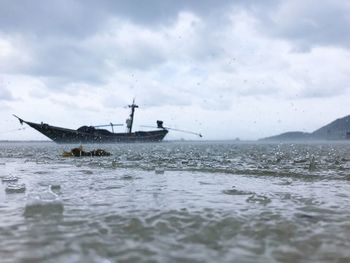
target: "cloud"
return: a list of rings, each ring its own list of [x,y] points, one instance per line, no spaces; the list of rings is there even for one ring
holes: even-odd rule
[[[104,23],[104,12],[100,11],[98,8],[94,9],[89,4],[82,1],[54,0],[48,2],[44,0],[39,0],[34,3],[29,0],[18,1],[2,0],[0,6],[0,27],[2,32],[7,33],[30,35],[39,37],[56,36],[66,37],[65,36],[80,38],[90,34],[98,29],[100,25]]]
[[[13,96],[12,96],[11,92],[6,89],[2,87],[0,87],[0,101],[9,101],[14,100]]]
[[[8,89],[7,87],[6,89],[6,85],[3,80],[0,79],[0,101],[6,102],[7,101],[13,101],[14,99],[13,95],[12,94]]]
[[[256,1],[249,0],[227,1],[204,0],[200,2],[183,0],[126,1],[92,0],[12,1],[5,0],[0,2],[0,76],[6,84],[1,86],[0,97],[7,98],[7,103],[26,114],[51,121],[59,119],[63,112],[73,111],[79,121],[94,122],[91,118],[100,119],[101,113],[106,120],[110,118],[124,119],[127,114],[122,109],[134,97],[148,115],[152,113],[165,119],[169,116],[190,126],[194,118],[210,131],[211,124],[217,126],[226,123],[228,132],[242,122],[249,126],[247,119],[265,120],[264,127],[269,127],[268,122],[276,122],[270,129],[279,128],[289,121],[277,122],[273,118],[294,120],[291,113],[302,114],[295,118],[306,119],[305,109],[308,102],[317,110],[316,101],[332,100],[331,105],[337,105],[336,101],[350,94],[350,61],[349,38],[347,33],[349,5],[346,1],[323,1],[316,4],[310,1],[284,1],[278,0]],[[333,113],[345,115],[346,107],[340,107]],[[50,114],[37,110],[50,107]],[[257,129],[255,125],[250,127],[252,136]],[[301,105],[297,111],[291,105]],[[22,104],[18,104],[13,98],[20,99]],[[68,119],[63,124],[70,124]]]
[[[350,80],[350,72],[349,63],[350,55],[349,51],[343,49],[326,47],[313,48],[309,53],[293,53],[289,54],[290,60],[290,66],[288,72],[291,79],[290,83],[292,83],[294,92],[289,93],[290,96],[296,95],[300,98],[327,98],[346,95],[350,92],[350,85],[348,84]]]
[[[317,2],[310,0],[297,0],[293,1],[279,1],[277,5],[271,6],[270,10],[266,9],[256,11],[262,24],[262,29],[267,32],[272,36],[277,37],[291,41],[295,44],[295,51],[307,51],[314,47],[325,46],[336,46],[346,48],[350,48],[350,38],[348,31],[350,24],[349,14],[350,10],[350,4],[348,1],[336,0],[326,0]]]
[[[164,0],[155,0],[143,2],[135,0],[126,1],[118,0],[88,0],[84,1],[54,0],[48,2],[44,0],[40,0],[33,2],[29,0],[18,1],[8,0],[2,0],[0,6],[0,27],[3,32],[8,33],[16,32],[21,33],[40,36],[54,35],[81,38],[93,34],[101,29],[111,17],[117,17],[130,22],[150,26],[155,26],[161,24],[173,23],[179,12],[190,12],[205,16],[218,12],[233,4],[243,3],[246,1],[226,1],[204,0],[199,4],[194,1],[178,0],[180,1]]]

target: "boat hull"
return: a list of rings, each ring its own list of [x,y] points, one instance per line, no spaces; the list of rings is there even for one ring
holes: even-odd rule
[[[73,143],[123,143],[146,142],[161,142],[169,131],[165,129],[150,131],[138,131],[130,133],[112,133],[105,130],[97,130],[94,132],[83,132],[76,130],[63,128],[49,125],[43,123],[41,124],[23,121],[24,122],[41,133],[55,142],[60,144]]]

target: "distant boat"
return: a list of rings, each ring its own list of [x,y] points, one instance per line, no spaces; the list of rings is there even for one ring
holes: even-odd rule
[[[157,142],[162,141],[168,132],[167,128],[163,127],[163,121],[157,121],[157,130],[147,131],[140,131],[132,132],[135,108],[139,108],[138,107],[133,100],[133,103],[128,106],[131,110],[130,116],[126,121],[127,131],[124,133],[114,133],[114,126],[123,126],[123,124],[113,124],[93,126],[83,126],[77,129],[76,130],[53,126],[45,123],[35,123],[26,121],[14,115],[20,122],[22,124],[24,123],[35,129],[52,140],[57,143],[117,143],[140,142]],[[112,132],[105,129],[99,129],[102,127],[106,127],[111,126]]]

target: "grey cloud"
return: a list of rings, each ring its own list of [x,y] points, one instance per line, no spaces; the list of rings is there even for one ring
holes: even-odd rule
[[[1,85],[1,82],[0,85],[0,101],[10,101],[14,100],[14,98],[11,92],[7,89]]]
[[[308,0],[304,1],[299,0],[297,1],[279,1],[279,3],[271,7],[270,10],[264,9],[258,9],[254,10],[255,15],[260,21],[262,26],[262,30],[272,36],[292,41],[297,46],[294,50],[303,52],[308,51],[313,47],[322,46],[334,46],[350,48],[350,36],[348,32],[350,27],[350,21],[349,17],[350,9],[350,5],[348,1],[333,0],[315,1]]]
[[[35,35],[41,38],[49,36],[66,36],[73,38],[82,39],[100,30],[110,18],[117,17],[148,26],[153,26],[166,23],[172,23],[176,18],[179,12],[184,11],[192,12],[202,17],[211,18],[211,23],[215,24],[222,19],[222,13],[227,12],[234,6],[243,8],[254,16],[259,19],[262,26],[261,30],[274,36],[294,41],[298,46],[297,50],[307,50],[310,46],[321,45],[339,45],[349,47],[350,39],[348,32],[350,21],[348,17],[350,6],[347,1],[329,0],[316,2],[312,1],[292,1],[270,0],[260,2],[249,0],[232,0],[218,1],[212,0],[194,1],[180,0],[176,1],[168,0],[139,1],[135,0],[126,1],[116,0],[89,0],[83,1],[53,0],[49,1],[41,0],[34,1],[26,0],[19,1],[3,0],[0,4],[0,31],[11,34],[16,33],[31,35]]]
[[[304,98],[329,98],[335,96],[339,96],[343,91],[341,92],[330,89],[312,88],[307,88],[309,89],[304,89],[300,95],[299,96],[299,97]]]
[[[299,97],[304,98],[329,98],[343,95],[347,93],[350,89],[350,86],[346,84],[340,82],[334,81],[325,81],[325,83],[307,83],[304,87],[299,95]]]
[[[122,98],[120,97],[122,96],[117,96],[113,94],[109,94],[107,97],[106,95],[102,101],[103,105],[106,107],[114,109],[120,107],[118,108],[126,107],[130,102]]]
[[[150,108],[164,106],[164,105],[171,106],[186,106],[191,105],[192,102],[190,96],[184,92],[180,91],[174,87],[167,87],[153,86],[147,84],[146,87],[140,88],[135,88],[136,102],[137,104],[142,105],[143,108]],[[130,98],[121,97],[114,94],[110,94],[104,97],[103,101],[103,105],[109,108],[124,107],[130,104]]]
[[[116,59],[120,65],[131,68],[143,70],[147,70],[154,66],[161,64],[166,61],[166,56],[161,50],[157,49],[157,46],[153,46],[141,43],[137,43],[139,44],[129,48],[136,48],[128,54],[123,53],[123,48],[120,48],[116,55]]]
[[[72,44],[55,44],[44,46],[39,45],[34,48],[33,56],[35,57],[35,62],[22,69],[22,71],[28,74],[47,77],[60,78],[64,82],[77,82],[81,81],[96,84],[104,83],[104,74],[101,74],[106,71],[107,67],[104,62],[105,57],[103,56],[99,57],[99,53],[90,49],[90,50],[80,46],[79,42]]]
[[[142,70],[147,70],[151,67],[163,63],[166,59],[161,50],[157,50],[157,46],[152,46],[142,43],[138,43],[131,47],[122,47],[112,43],[107,43],[103,45],[95,44],[89,45],[83,42],[72,42],[66,43],[62,42],[54,43],[33,44],[32,50],[33,62],[18,68],[20,72],[27,74],[45,78],[47,85],[53,88],[57,87],[61,89],[67,84],[72,83],[88,83],[95,86],[99,86],[108,82],[108,77],[116,72],[118,66]]]
[[[160,22],[164,23],[168,22],[172,22],[180,11],[187,11],[195,13],[201,16],[205,16],[211,13],[214,13],[218,10],[224,10],[228,6],[234,4],[240,4],[245,2],[241,0],[232,1],[228,0],[219,1],[213,0],[203,0],[199,2],[195,1],[180,0],[176,1],[170,0],[162,0],[144,1],[132,0],[130,1],[105,1],[105,6],[108,7],[109,11],[115,14],[123,16],[135,22],[143,24],[156,24]],[[92,1],[99,5],[101,1]]]
[[[212,97],[205,98],[201,98],[197,103],[204,109],[216,111],[224,111],[229,110],[232,106],[232,100],[230,97],[216,96],[210,96]]]
[[[229,47],[230,43],[227,28],[233,26],[225,20],[228,15],[238,9],[244,10],[259,21],[260,33],[292,41],[297,44],[298,50],[308,50],[309,47],[317,45],[347,45],[350,38],[345,32],[349,27],[350,22],[346,15],[349,7],[345,2],[322,1],[316,5],[306,1],[290,1],[268,0],[261,3],[254,1],[216,1],[212,0],[196,1],[179,0],[139,1],[135,0],[125,1],[100,0],[72,1],[67,0],[35,1],[26,0],[18,1],[3,0],[0,4],[0,31],[8,36],[19,34],[32,56],[31,62],[17,68],[17,73],[27,74],[45,79],[48,87],[55,90],[71,89],[70,83],[89,83],[95,87],[109,82],[109,76],[118,71],[144,71],[150,73],[144,78],[149,81],[156,76],[155,71],[161,71],[158,66],[163,65],[170,59],[174,65],[173,70],[179,72],[164,72],[175,79],[185,87],[181,91],[173,90],[169,93],[158,92],[161,87],[151,87],[142,94],[145,104],[156,106],[168,104],[185,105],[191,104],[186,93],[190,86],[186,81],[195,74],[188,72],[181,73],[181,64],[204,71],[201,75],[211,75],[226,56],[232,56],[231,49],[235,48],[242,52],[244,47],[237,46]],[[130,46],[108,40],[90,41],[94,37],[104,33],[111,20],[134,23],[138,24],[140,28],[156,32],[161,26],[173,24],[181,11],[189,11],[199,16],[203,21],[203,27],[195,30],[196,35],[191,36],[192,43],[165,42],[164,46],[159,45],[152,39],[148,42],[141,38],[135,38]],[[276,85],[250,84],[251,81],[223,95],[253,96],[257,94],[266,94],[270,96],[277,93]],[[212,108],[229,108],[230,100],[221,102],[220,99],[209,99],[202,105],[208,105]],[[208,97],[219,88],[217,83],[209,84]],[[172,49],[167,44],[178,45],[178,53]],[[197,95],[202,98],[207,96],[201,91]],[[212,70],[205,67],[213,61]],[[251,55],[243,54],[242,62]],[[315,91],[311,91],[304,96],[311,96]],[[163,79],[161,85],[169,84]],[[114,24],[117,29],[123,25]],[[161,79],[169,76],[157,76]],[[251,63],[256,63],[255,56]],[[255,43],[249,43],[253,48]],[[248,47],[246,52],[252,52]],[[229,67],[228,72],[234,72]],[[166,95],[177,93],[181,95]],[[196,92],[190,91],[192,96]],[[239,38],[244,36],[233,36]],[[328,20],[323,19],[328,16]]]
[[[42,87],[36,89],[32,89],[29,91],[29,95],[31,98],[42,99],[47,98],[49,95],[48,91]]]
[[[200,2],[181,0],[177,1],[167,0],[141,1],[133,0],[129,1],[95,0],[78,1],[60,0],[47,1],[43,0],[33,1],[27,0],[17,1],[5,0],[0,2],[0,32],[9,36],[20,36],[20,41],[26,48],[31,57],[31,62],[11,68],[11,73],[26,74],[39,77],[43,77],[51,88],[61,88],[67,84],[74,82],[81,82],[99,85],[107,82],[109,76],[120,67],[147,70],[163,63],[168,59],[162,50],[155,44],[144,43],[141,38],[139,42],[128,47],[119,46],[115,43],[89,43],[89,39],[104,31],[112,18],[128,20],[140,24],[145,28],[154,28],[157,24],[161,25],[175,21],[180,11],[189,11],[210,20],[211,25],[204,28],[200,34],[203,39],[197,40],[190,55],[197,61],[206,59],[210,60],[220,52],[213,35],[213,40],[205,41],[206,33],[220,31],[219,23],[225,16],[221,15],[230,6],[234,5],[247,7],[255,1],[223,1],[205,0]]]
[[[236,1],[226,1],[204,0],[200,2],[181,0],[177,1],[167,0],[140,1],[134,0],[127,1],[117,0],[87,0],[83,1],[57,0],[48,1],[44,0],[30,1],[32,0],[2,0],[0,4],[0,27],[1,31],[10,32],[16,32],[32,34],[59,35],[66,35],[82,37],[97,30],[111,17],[115,16],[130,20],[137,23],[146,24],[152,24],[172,22],[180,11],[189,11],[205,15],[232,4],[246,2],[242,0]]]
[[[48,35],[68,35],[77,37],[81,37],[98,29],[99,26],[104,23],[104,14],[98,9],[90,9],[89,6],[82,1],[56,0],[47,1],[43,0],[34,1],[28,0],[15,1],[9,0],[2,0],[0,4],[0,30],[6,33],[19,33],[29,35],[36,35],[40,37],[45,37]]]
[[[86,106],[82,106],[78,103],[71,101],[64,100],[56,98],[51,98],[50,101],[54,104],[60,105],[62,107],[69,112],[75,111],[87,112],[85,111],[95,112],[99,112],[100,110],[97,106],[93,105]]]
[[[138,91],[138,95],[137,99],[140,104],[144,105],[144,107],[157,107],[166,105],[169,106],[185,106],[190,105],[192,101],[190,96],[184,92],[178,91],[175,87],[171,88],[162,87],[147,87],[147,89],[141,90]]]

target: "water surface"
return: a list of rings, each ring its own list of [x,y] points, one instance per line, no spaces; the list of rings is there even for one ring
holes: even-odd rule
[[[1,262],[216,262],[350,262],[350,183],[350,143],[272,144],[214,142],[186,143],[165,142],[153,144],[86,145],[87,151],[100,146],[112,153],[111,157],[89,158],[61,158],[63,150],[71,149],[72,145],[58,145],[51,143],[1,143],[0,148],[0,178],[18,177],[17,184],[26,184],[25,193],[5,192],[11,182],[0,182],[0,250]]]

